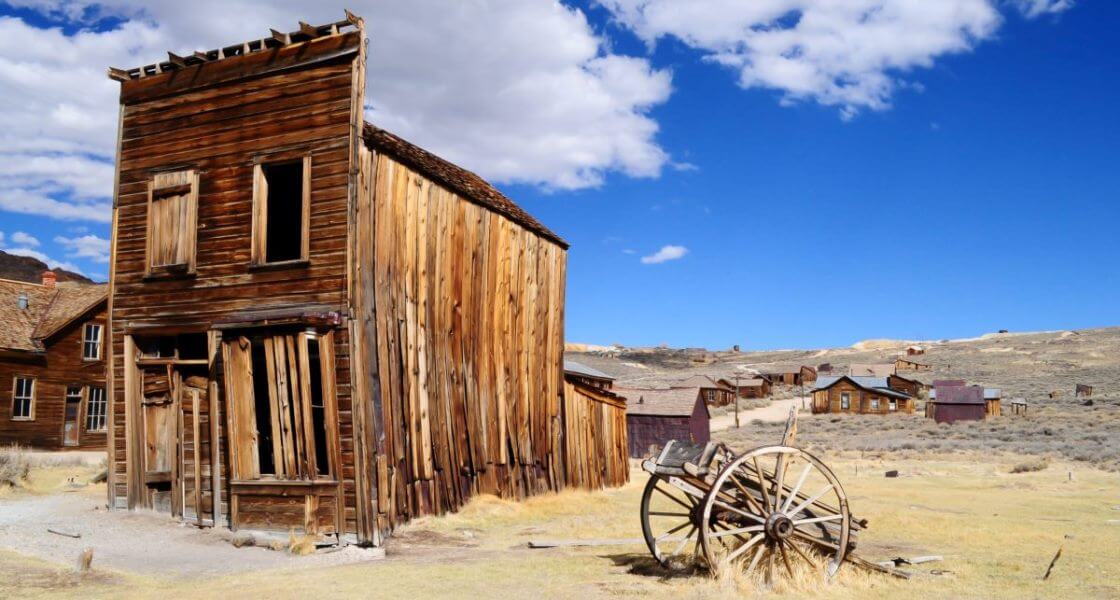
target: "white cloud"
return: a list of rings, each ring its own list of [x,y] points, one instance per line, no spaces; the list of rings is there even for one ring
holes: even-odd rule
[[[1013,5],[1017,8],[1028,18],[1033,18],[1048,14],[1055,14],[1063,12],[1073,7],[1075,3],[1074,0],[1010,0]]]
[[[37,247],[41,245],[39,240],[33,236],[23,231],[16,231],[11,236],[11,242],[18,245],[30,247]]]
[[[650,108],[667,100],[671,92],[671,73],[653,69],[646,58],[619,55],[589,25],[582,11],[547,0],[478,0],[450,3],[433,0],[399,3],[370,0],[312,5],[302,1],[210,0],[195,2],[123,0],[13,0],[8,4],[31,9],[80,29],[70,36],[58,28],[40,29],[14,17],[0,17],[0,134],[0,210],[71,220],[110,222],[119,85],[105,76],[107,66],[131,67],[166,59],[167,49],[183,54],[265,36],[270,28],[294,30],[299,20],[327,23],[342,18],[344,5],[367,18],[369,33],[367,111],[370,120],[499,183],[526,183],[548,188],[579,188],[599,185],[610,171],[637,177],[655,177],[672,161],[655,139],[659,125],[648,115]],[[97,31],[94,24],[105,16],[124,20],[115,30]]]
[[[54,241],[67,249],[67,257],[74,258],[87,258],[99,263],[109,263],[110,241],[91,234],[70,238],[62,236],[55,236]]]
[[[641,257],[641,264],[658,264],[682,258],[687,254],[688,250],[686,247],[677,245],[665,245],[653,254]]]
[[[783,105],[807,100],[838,108],[846,119],[865,109],[882,110],[889,108],[894,92],[901,88],[921,89],[903,78],[915,69],[931,67],[938,57],[972,50],[979,42],[993,36],[1003,20],[994,0],[754,0],[747,2],[739,0],[598,0],[620,24],[632,30],[651,47],[660,39],[671,36],[702,52],[707,60],[736,71],[740,87],[778,90]],[[1028,17],[1069,8],[1070,0],[1013,0]]]

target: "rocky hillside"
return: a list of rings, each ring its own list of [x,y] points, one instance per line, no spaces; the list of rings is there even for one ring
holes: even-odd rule
[[[41,282],[41,275],[43,271],[48,270],[48,266],[43,262],[33,257],[19,256],[0,251],[0,279],[4,279],[37,283]],[[67,281],[85,283],[93,283],[90,279],[82,275],[63,269],[55,269],[58,281],[63,282]]]

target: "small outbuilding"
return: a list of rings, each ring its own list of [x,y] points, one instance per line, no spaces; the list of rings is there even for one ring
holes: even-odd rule
[[[1089,385],[1081,384],[1076,384],[1075,397],[1091,397],[1093,393],[1093,386]]]
[[[914,345],[908,347],[906,351],[907,356],[915,356],[924,355],[926,351],[925,346]]]
[[[583,379],[566,371],[565,375],[562,414],[565,434],[564,455],[565,478],[570,485],[587,489],[621,486],[628,481],[629,471],[627,432],[626,398],[618,395],[607,389],[585,383]]]
[[[983,395],[985,401],[986,411],[986,417],[1001,416],[1001,401],[1002,393],[1000,388],[984,388]]]
[[[980,386],[944,386],[938,387],[931,391],[930,399],[926,404],[925,416],[933,419],[938,423],[951,423],[959,421],[982,420],[986,417],[986,403],[984,397],[984,389]]]
[[[889,414],[899,412],[909,414],[914,412],[914,399],[908,394],[898,390],[891,389],[886,378],[849,376],[819,378],[812,392],[813,400],[812,413]]]
[[[699,388],[648,389],[629,389],[615,388],[615,393],[626,397],[626,416],[629,456],[633,458],[641,458],[651,455],[651,446],[663,447],[669,440],[705,444],[710,440],[710,414]]]
[[[1027,401],[1023,398],[1012,398],[1010,401],[1011,410],[1013,415],[1025,415],[1027,411]]]
[[[770,396],[772,389],[771,383],[763,377],[753,377],[745,379],[732,379],[724,378],[719,382],[728,385],[735,389],[739,398],[747,399],[758,398],[765,398]]]

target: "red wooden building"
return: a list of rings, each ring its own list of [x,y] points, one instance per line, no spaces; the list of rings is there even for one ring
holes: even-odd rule
[[[663,447],[670,439],[704,444],[710,440],[710,414],[698,387],[686,388],[654,389],[626,389],[616,388],[613,392],[626,397],[627,431],[630,458],[641,458],[650,455],[651,446]]]

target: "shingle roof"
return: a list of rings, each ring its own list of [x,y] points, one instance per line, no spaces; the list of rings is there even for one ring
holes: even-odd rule
[[[603,379],[614,380],[615,378],[603,372],[578,362],[564,359],[563,366],[565,372],[594,378]]]
[[[895,363],[878,364],[864,363],[852,363],[849,368],[849,375],[855,376],[886,377],[895,373]]]
[[[691,416],[696,404],[701,396],[699,387],[662,389],[617,388],[613,390],[616,394],[627,398],[627,414],[662,416]]]
[[[990,399],[1002,399],[1002,391],[998,388],[983,388],[982,396],[985,400]],[[937,388],[935,388],[929,391],[929,399],[934,400],[938,399]],[[942,390],[948,387],[980,387],[978,386],[942,386]]]
[[[831,376],[822,376],[817,379],[813,391],[822,390],[826,389],[830,387],[841,380],[848,380],[860,388],[877,393],[898,398],[912,398],[909,394],[896,390],[890,388],[886,377],[841,376],[837,377]]]
[[[43,351],[41,340],[50,336],[107,298],[108,285],[74,285],[60,284],[54,288],[23,282],[0,280],[0,348],[9,350],[33,352]],[[19,299],[21,294],[28,294],[28,309],[19,309]]]
[[[365,122],[363,137],[370,147],[384,152],[427,177],[471,201],[506,217],[525,228],[568,249],[568,243],[543,225],[494,187],[476,174],[451,163],[391,133]]]

